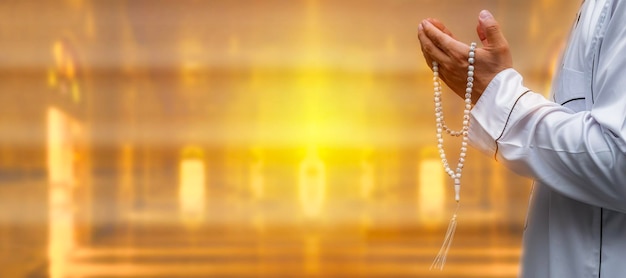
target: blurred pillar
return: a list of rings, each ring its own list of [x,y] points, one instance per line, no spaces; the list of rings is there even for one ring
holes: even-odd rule
[[[326,175],[325,166],[322,160],[320,159],[318,151],[316,147],[308,147],[306,158],[300,163],[299,176],[299,199],[305,216],[310,217],[315,217],[319,215],[323,208],[326,196]]]
[[[446,189],[445,174],[442,167],[441,162],[437,154],[436,149],[430,148],[425,148],[422,152],[418,165],[418,200],[418,218],[421,224],[429,228],[435,228],[440,226],[445,220],[446,214],[445,199],[447,190]],[[454,196],[448,196],[451,198]]]

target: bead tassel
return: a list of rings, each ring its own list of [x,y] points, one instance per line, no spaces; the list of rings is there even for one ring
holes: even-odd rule
[[[450,221],[447,229],[444,241],[435,259],[431,265],[429,269],[432,270],[433,268],[443,270],[443,268],[447,259],[447,254],[451,246],[453,240],[457,225],[457,217],[456,210],[458,210],[459,205],[457,202],[457,208]]]

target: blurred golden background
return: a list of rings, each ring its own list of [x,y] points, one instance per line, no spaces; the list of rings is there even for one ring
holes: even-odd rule
[[[459,40],[474,41],[478,11],[489,8],[499,20],[511,44],[516,68],[524,74],[528,87],[548,93],[552,72],[580,1],[552,0],[509,1],[505,0],[365,0],[167,1],[69,0],[63,1],[3,0],[0,7],[0,277],[516,277],[530,181],[516,176],[483,155],[471,150],[464,175],[459,226],[444,272],[427,270],[443,239],[445,228],[454,207],[450,182],[444,176],[437,153],[432,102],[431,74],[422,58],[416,34],[419,21],[434,16],[446,22]],[[460,118],[461,104],[448,93],[446,106],[451,118]]]

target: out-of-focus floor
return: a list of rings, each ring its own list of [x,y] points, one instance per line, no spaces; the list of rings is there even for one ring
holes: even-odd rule
[[[424,237],[418,234],[408,233],[389,235],[365,235],[348,230],[338,230],[320,233],[307,228],[274,230],[261,234],[238,228],[199,229],[193,232],[166,226],[146,226],[119,233],[104,240],[98,245],[75,250],[67,266],[71,277],[308,277],[516,277],[518,272],[518,261],[519,255],[518,238],[508,238],[489,239],[481,235],[458,239],[451,253],[445,271],[428,270],[438,247],[432,244],[442,239],[434,236]]]
[[[332,217],[316,220],[297,218],[277,220],[278,215],[289,215],[290,205],[268,204],[256,207],[255,211],[246,212],[244,208],[220,208],[209,206],[205,219],[185,220],[167,204],[163,203],[146,210],[129,213],[85,244],[77,244],[63,252],[48,249],[48,256],[44,258],[34,256],[20,257],[18,253],[4,253],[3,273],[9,277],[256,277],[517,277],[521,231],[485,221],[476,221],[461,213],[461,222],[444,271],[428,270],[442,242],[444,231],[440,229],[425,229],[408,220],[404,223],[390,223],[382,219],[378,225],[374,219],[366,217],[332,223]],[[406,213],[406,209],[392,204],[378,206],[384,213],[369,212],[374,217],[395,218],[391,215]],[[18,251],[32,254],[34,250],[28,250],[28,238],[9,232],[16,242],[9,243]],[[66,237],[61,236],[56,239],[58,244],[67,244]],[[353,210],[363,209],[357,204],[352,204]],[[210,210],[224,215],[210,215]]]
[[[516,277],[531,181],[518,177],[488,157],[470,150],[465,164],[457,231],[444,271],[430,271],[455,205],[450,181],[446,179],[437,153],[432,102],[432,74],[422,59],[416,36],[417,22],[426,17],[438,17],[464,42],[475,40],[476,16],[481,9],[490,9],[500,22],[514,54],[515,68],[524,75],[526,85],[547,95],[563,41],[580,3],[564,0],[469,0],[461,1],[409,0],[278,0],[256,1],[231,0],[125,1],[71,0],[55,1],[22,0],[0,2],[0,277]],[[446,119],[461,118],[462,102],[446,94]],[[445,147],[456,151],[460,143],[449,139]],[[449,161],[457,159],[451,150]]]

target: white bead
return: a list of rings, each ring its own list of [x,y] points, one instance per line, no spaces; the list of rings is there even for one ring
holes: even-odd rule
[[[438,67],[438,62],[432,61],[435,111],[436,121],[436,125],[437,147],[439,152],[443,167],[448,175],[455,181],[455,199],[459,201],[460,181],[468,144],[469,116],[471,108],[471,101],[474,78],[474,68],[476,43],[471,43],[468,61],[470,65],[468,67],[465,100],[465,106],[462,127],[460,131],[453,131],[445,124],[441,97],[442,85],[439,78]],[[444,146],[444,142],[442,134],[444,130],[449,135],[457,137],[462,136],[462,142],[460,150],[459,159],[456,169],[456,172],[451,169],[446,157]]]

